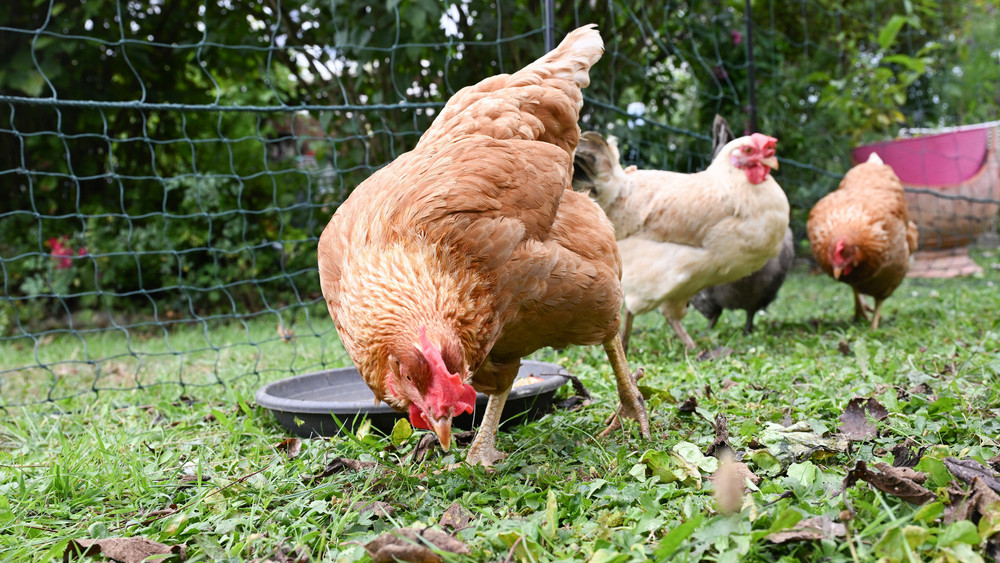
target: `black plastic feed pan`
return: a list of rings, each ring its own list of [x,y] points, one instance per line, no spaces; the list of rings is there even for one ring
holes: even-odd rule
[[[406,417],[407,413],[398,413],[382,401],[376,405],[374,395],[353,366],[295,376],[267,384],[258,390],[255,396],[256,403],[271,410],[281,425],[299,436],[335,436],[342,426],[352,430],[366,418],[370,420],[373,427],[386,434],[390,433],[397,420]],[[540,418],[548,411],[556,390],[568,381],[561,374],[567,373],[561,366],[545,362],[523,361],[515,384],[507,399],[502,416],[501,428]],[[488,399],[487,395],[478,392],[475,412],[454,417],[453,428],[468,430],[480,424]],[[520,381],[529,377],[541,379],[528,383]]]

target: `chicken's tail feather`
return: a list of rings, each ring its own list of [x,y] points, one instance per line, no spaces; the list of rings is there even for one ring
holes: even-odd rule
[[[554,76],[572,80],[581,89],[587,87],[590,82],[589,70],[600,58],[604,51],[604,44],[595,24],[588,24],[569,33],[558,46],[533,64],[540,64],[552,67]]]
[[[609,142],[596,132],[586,132],[582,134],[574,156],[574,166],[573,187],[578,191],[590,191],[601,200],[608,190],[613,189],[620,181],[619,175],[624,174],[619,161],[619,154],[614,144]]]

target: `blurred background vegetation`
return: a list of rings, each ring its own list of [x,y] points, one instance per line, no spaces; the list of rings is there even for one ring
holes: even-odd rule
[[[555,2],[553,20],[546,23],[541,3],[517,1],[159,0],[12,0],[0,10],[0,178],[5,197],[0,207],[0,262],[5,292],[0,304],[0,332],[18,338],[65,325],[75,312],[106,312],[104,324],[124,325],[123,312],[163,322],[207,315],[244,316],[321,303],[315,267],[315,242],[328,217],[356,184],[414,144],[447,98],[460,88],[495,73],[514,71],[544,53],[548,23],[556,39],[581,24],[597,22],[607,45],[606,56],[593,68],[582,127],[619,136],[623,158],[638,165],[693,172],[707,164],[709,127],[716,112],[726,117],[738,133],[754,128],[777,137],[782,166],[777,176],[793,204],[793,227],[801,239],[808,209],[850,165],[849,150],[857,144],[894,136],[900,127],[935,127],[997,120],[1000,96],[1000,2],[911,0],[665,1]],[[756,105],[751,107],[750,40]]]

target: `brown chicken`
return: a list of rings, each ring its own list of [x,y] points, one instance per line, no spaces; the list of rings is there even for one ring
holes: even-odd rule
[[[692,174],[620,167],[618,149],[594,132],[584,133],[576,153],[574,187],[590,194],[605,211],[614,225],[623,262],[623,282],[626,312],[623,340],[626,347],[634,316],[658,308],[687,348],[692,350],[696,345],[680,322],[686,313],[689,299],[706,287],[737,280],[762,268],[768,260],[778,255],[789,221],[789,204],[783,191],[770,175],[770,169],[779,167],[775,152],[776,139],[758,133],[733,140],[725,145],[706,170]]]
[[[851,286],[854,294],[855,320],[866,320],[868,307],[861,295],[873,296],[875,304],[871,325],[872,330],[878,329],[883,303],[902,282],[909,268],[910,255],[917,250],[918,233],[917,226],[910,220],[902,184],[890,166],[883,164],[878,155],[873,153],[866,163],[859,164],[849,170],[837,189],[819,200],[809,213],[807,229],[813,255],[824,271],[835,279]]]
[[[452,416],[473,411],[476,390],[490,396],[482,425],[466,456],[467,463],[491,465],[505,456],[494,447],[500,415],[523,357],[542,347],[603,344],[615,374],[621,405],[617,414],[639,420],[642,435],[649,437],[649,424],[642,398],[628,369],[618,332],[622,299],[621,264],[612,227],[599,207],[571,189],[572,155],[579,138],[578,116],[590,68],[603,54],[603,42],[593,24],[571,32],[557,48],[515,74],[495,76],[459,91],[452,97],[413,150],[402,155],[358,186],[332,217],[319,242],[319,271],[324,295],[343,344],[376,396],[409,416],[414,427],[433,429],[446,451],[450,445]],[[620,422],[615,415],[606,433]]]

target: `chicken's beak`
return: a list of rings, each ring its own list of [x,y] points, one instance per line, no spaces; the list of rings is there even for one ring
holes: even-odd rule
[[[833,275],[834,279],[839,280],[840,277],[842,273],[843,269],[842,267],[835,267],[837,266],[833,267]]]
[[[451,442],[452,426],[452,416],[448,416],[438,419],[428,416],[426,418],[432,429],[438,438],[442,448],[445,452],[449,451]]]
[[[767,166],[773,170],[779,170],[779,164],[778,159],[774,156],[771,157],[768,157],[761,160],[761,163]]]

